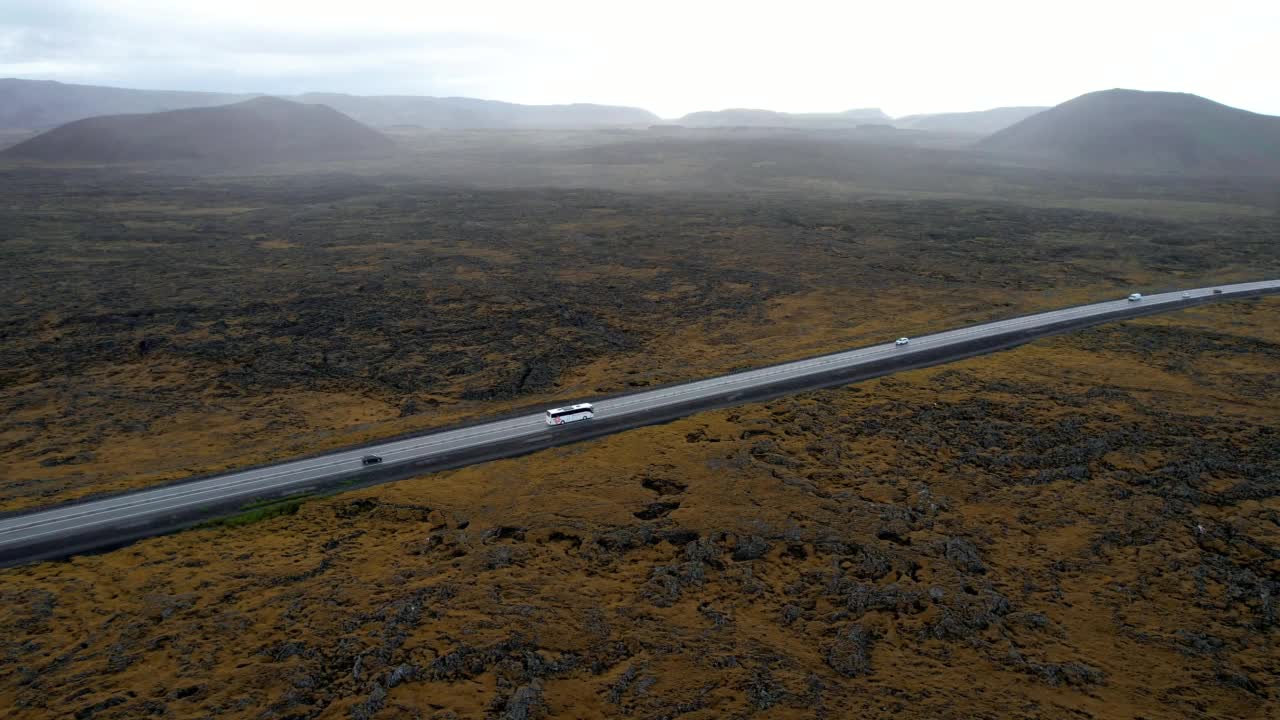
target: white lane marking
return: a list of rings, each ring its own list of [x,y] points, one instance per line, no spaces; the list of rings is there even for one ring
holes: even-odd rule
[[[796,362],[774,368],[739,373],[721,380],[696,382],[676,391],[637,396],[632,400],[605,405],[615,408],[653,402],[778,375],[791,374],[802,377],[828,365],[857,361],[866,362],[885,353],[893,347],[885,345],[861,349],[814,360]],[[86,512],[66,513],[25,524],[10,524],[1,533],[61,520],[66,520],[114,510],[262,482],[271,479],[347,464],[357,459],[355,453],[334,458],[331,462],[294,466],[266,475],[252,475],[229,482],[224,478],[213,488],[183,488],[182,492],[164,493],[149,497],[137,497],[128,503],[117,503],[94,509],[82,507]],[[1126,306],[1128,301],[1108,301],[1087,306],[988,323],[982,326],[954,330],[917,338],[917,345],[933,345],[940,340],[953,341],[979,334],[985,335],[1053,320],[1058,321],[1077,316],[1097,314],[1107,308]],[[443,433],[423,443],[403,445],[405,441],[363,449],[363,453],[380,452],[384,455],[396,455],[433,446],[474,439],[478,437],[534,424],[537,416],[526,417],[505,421],[482,432],[470,433],[456,431]],[[1149,304],[1162,304],[1176,298],[1178,292],[1148,296]],[[897,354],[907,355],[914,351],[908,349]]]
[[[526,425],[532,425],[528,418],[539,421],[540,416],[524,416],[519,424],[505,421],[505,425],[480,432],[457,434],[462,431],[452,431],[429,437],[431,441],[385,450],[386,446],[376,446],[363,449],[358,454],[342,455],[328,463],[280,466],[263,469],[289,469],[264,475],[240,473],[213,478],[191,485],[160,489],[144,494],[122,498],[128,502],[105,500],[68,508],[54,516],[41,514],[22,516],[0,524],[0,535],[52,523],[174,499],[194,496],[314,471],[349,465],[360,460],[364,455],[380,453],[384,456],[392,456],[424,448],[464,441],[499,432],[519,429]],[[309,479],[321,478],[333,473],[326,473]],[[468,447],[478,443],[470,443],[462,447]],[[33,522],[21,522],[30,518]],[[398,441],[394,446],[406,441]]]
[[[1070,310],[1088,312],[1056,311],[1028,317],[990,323],[976,327],[917,337],[914,345],[900,351],[895,345],[885,344],[810,360],[799,361],[761,370],[756,370],[727,376],[718,381],[699,381],[672,392],[653,391],[658,395],[646,394],[627,401],[608,405],[610,409],[670,398],[695,392],[713,389],[779,375],[790,375],[797,378],[813,374],[829,365],[846,364],[851,367],[884,355],[907,356],[927,347],[945,346],[972,336],[999,334],[1026,326],[1031,326],[1099,314],[1106,309],[1097,304]],[[1114,303],[1115,309],[1124,306]]]
[[[331,462],[291,469],[284,472],[246,478],[227,483],[225,476],[216,486],[178,493],[169,493],[149,498],[134,497],[132,502],[106,505],[88,512],[67,514],[22,525],[12,524],[3,533],[119,510],[217,491],[224,491],[222,497],[232,497],[250,492],[246,486],[290,475],[345,465],[357,457],[353,452]],[[837,363],[865,362],[893,350],[893,345],[871,347],[809,361],[802,361],[774,368],[743,372],[717,381],[694,383],[676,392],[639,396],[627,402],[607,404],[616,407],[657,400],[797,371],[796,378],[811,374],[814,368]],[[1021,327],[1099,314],[1107,310],[1127,306],[1128,301],[1109,301],[1090,305],[1007,320],[919,337],[918,345],[948,345],[968,336],[997,334]],[[472,440],[478,437],[534,424],[541,418],[538,414],[482,426],[490,429],[474,433],[446,432],[435,436],[428,442],[396,447],[397,443],[363,449],[360,456],[378,449],[385,455],[398,454],[436,445]],[[110,518],[74,526],[69,529],[77,529],[204,502],[204,500],[153,508],[146,512]],[[1180,291],[1146,297],[1146,306],[1163,305],[1181,298]],[[1224,286],[1232,291],[1270,288],[1280,284],[1274,281]],[[332,473],[326,473],[316,477],[296,478],[276,486],[323,478]],[[54,531],[26,536],[18,540],[28,540],[61,531]],[[14,520],[41,518],[44,514],[39,513]],[[479,443],[471,442],[451,449],[463,449]],[[229,488],[240,488],[240,492],[225,494]],[[1203,288],[1188,292],[1209,294]],[[912,349],[897,354],[910,355]],[[257,488],[254,493],[269,488]]]
[[[915,346],[902,350],[888,344],[870,347],[811,360],[799,361],[766,369],[749,371],[728,376],[718,381],[698,381],[674,392],[652,391],[659,394],[645,393],[625,402],[613,403],[607,407],[615,408],[661,400],[779,375],[789,374],[796,378],[812,374],[828,365],[847,363],[851,367],[888,353],[904,357],[927,347],[945,346],[973,336],[988,336],[1050,323],[1098,315],[1108,311],[1130,307],[1130,302],[1126,299],[1099,303],[988,323],[981,325],[922,336],[914,339]],[[1179,291],[1148,296],[1143,302],[1144,306],[1163,305],[1183,300]],[[1240,290],[1269,288],[1272,283],[1259,283],[1253,288],[1239,288]],[[1209,295],[1202,289],[1196,289],[1191,297]]]
[[[29,542],[38,538],[61,533],[67,530],[78,530],[103,524],[116,523],[136,517],[140,517],[162,512],[167,512],[193,505],[204,503],[206,499],[200,499],[174,504],[157,504],[162,502],[186,497],[197,493],[181,494],[152,499],[146,504],[153,505],[142,512],[123,515],[116,515],[88,522],[78,523],[68,528],[53,529],[38,533],[0,540],[0,546],[18,543]],[[233,487],[237,488],[236,492],[223,494],[217,499],[227,499],[241,495],[246,495],[274,488],[285,487],[292,484],[322,479],[333,473],[324,473],[319,475],[294,478],[284,483],[277,483],[259,488],[250,488],[246,486],[256,483],[240,482],[233,486],[220,486],[204,490],[197,494]],[[138,505],[134,503],[127,505],[120,505],[103,509],[93,514],[99,514],[127,509]],[[74,519],[81,516],[59,518],[42,524],[56,523]],[[489,432],[470,434],[463,439],[469,439],[481,434],[489,434]],[[454,449],[461,449],[482,443],[471,443]],[[18,529],[28,529],[37,526],[33,524]],[[309,470],[323,469],[328,466],[318,466]],[[531,416],[540,422],[542,416]],[[530,433],[517,433],[514,437]],[[259,478],[258,481],[275,478]],[[514,424],[512,430],[521,426]]]
[[[829,365],[841,363],[865,362],[892,351],[899,355],[908,355],[916,350],[901,351],[886,344],[806,361],[799,361],[774,368],[743,372],[715,381],[695,382],[672,392],[646,393],[624,402],[606,403],[606,407],[617,408],[657,401],[785,374],[803,377]],[[66,513],[25,524],[9,524],[3,533],[115,510],[253,484],[276,478],[349,464],[358,458],[354,454],[337,457],[331,462],[304,465],[265,475],[253,475],[227,482],[227,478],[210,488],[183,488],[183,492],[162,493],[149,497],[134,497],[130,503],[116,503],[96,508],[82,507],[85,512]],[[1106,309],[1124,307],[1129,301],[1109,301],[1102,303],[994,322],[971,328],[964,328],[917,338],[917,351],[922,344],[932,346],[944,339],[943,345],[975,335],[987,335],[1045,322],[1098,314]],[[456,431],[442,433],[423,443],[404,445],[405,441],[363,449],[362,453],[380,452],[384,455],[396,455],[438,445],[474,439],[478,437],[534,424],[538,416],[530,416],[504,421],[482,432],[470,433]],[[1163,304],[1181,296],[1178,292],[1148,296],[1149,304]]]

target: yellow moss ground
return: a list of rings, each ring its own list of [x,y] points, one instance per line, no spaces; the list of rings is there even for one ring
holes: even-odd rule
[[[186,532],[100,555],[3,571],[0,622],[5,644],[0,702],[16,718],[59,716],[394,717],[616,717],[1269,718],[1276,691],[1275,611],[1265,593],[1274,583],[1280,500],[1263,479],[1274,476],[1280,344],[1277,300],[1208,307],[1044,340],[1019,349],[834,390],[699,415],[590,442],[308,502],[295,514],[244,527]]]

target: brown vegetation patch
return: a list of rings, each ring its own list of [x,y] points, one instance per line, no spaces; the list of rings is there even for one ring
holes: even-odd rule
[[[1280,406],[1217,378],[1214,364],[1250,348],[1252,382],[1279,393],[1280,356],[1255,350],[1280,342],[1275,300],[1209,307],[1042,341],[1021,349],[854,386],[710,413],[586,443],[306,503],[296,514],[238,528],[191,531],[97,556],[4,571],[0,613],[0,703],[16,718],[67,714],[119,719],[154,714],[178,717],[747,717],[1267,717],[1277,693],[1277,533]],[[679,504],[641,519],[637,511]]]
[[[9,482],[0,487],[0,508],[13,509],[313,452],[529,404],[624,391],[1127,292],[1134,286],[1189,284],[1208,273],[1223,279],[1277,271],[1273,217],[1198,224],[967,201],[840,202],[758,196],[631,196],[591,190],[479,191],[347,176],[182,179],[33,169],[0,175],[9,207],[0,230],[9,282],[0,287],[0,433]],[[1252,353],[1236,353],[1237,375],[1249,376]]]

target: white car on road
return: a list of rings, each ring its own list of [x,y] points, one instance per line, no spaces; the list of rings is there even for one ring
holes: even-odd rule
[[[1133,293],[1128,296],[1128,301],[1133,302],[1141,301],[1142,297],[1141,293]]]
[[[896,340],[895,343],[896,346],[904,346],[909,344],[910,339],[906,337],[901,337]]]

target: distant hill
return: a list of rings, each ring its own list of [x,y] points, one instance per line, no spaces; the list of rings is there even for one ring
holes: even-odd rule
[[[461,97],[441,98],[418,96],[357,96],[341,94],[311,93],[295,97],[302,102],[326,104],[367,124],[378,127],[401,126],[415,126],[428,129],[562,129],[631,126],[644,127],[660,120],[657,115],[639,108],[586,104],[550,105],[526,105]]]
[[[1047,109],[1046,107],[1003,107],[983,111],[911,115],[895,119],[892,124],[897,128],[919,130],[931,132],[969,134],[986,136],[990,135]]]
[[[855,109],[837,113],[786,113],[767,110],[749,109],[730,109],[718,111],[701,111],[688,114],[672,122],[677,125],[694,128],[729,127],[834,129],[855,128],[860,125],[869,124],[888,123],[892,120],[878,108]]]
[[[223,106],[185,109],[157,113],[117,115],[90,118],[69,123],[8,148],[0,156],[55,162],[121,163],[155,161],[190,161],[219,165],[240,165],[273,162],[345,159],[385,155],[395,150],[392,140],[329,107],[263,97]]]
[[[1115,89],[1087,94],[1030,117],[983,140],[976,146],[983,150],[1068,169],[1105,172],[1234,175],[1280,175],[1280,118],[1239,110],[1192,94]]]
[[[584,104],[536,106],[466,98],[442,98],[419,96],[359,96],[340,94],[313,93],[284,98],[306,103],[324,103],[365,124],[377,127],[414,126],[430,129],[513,128],[589,128],[619,126],[646,126],[660,120],[653,113],[637,108]],[[185,108],[224,105],[250,99],[260,95],[141,90],[14,79],[0,79],[0,128],[43,129],[90,117],[128,113],[146,113]]]

